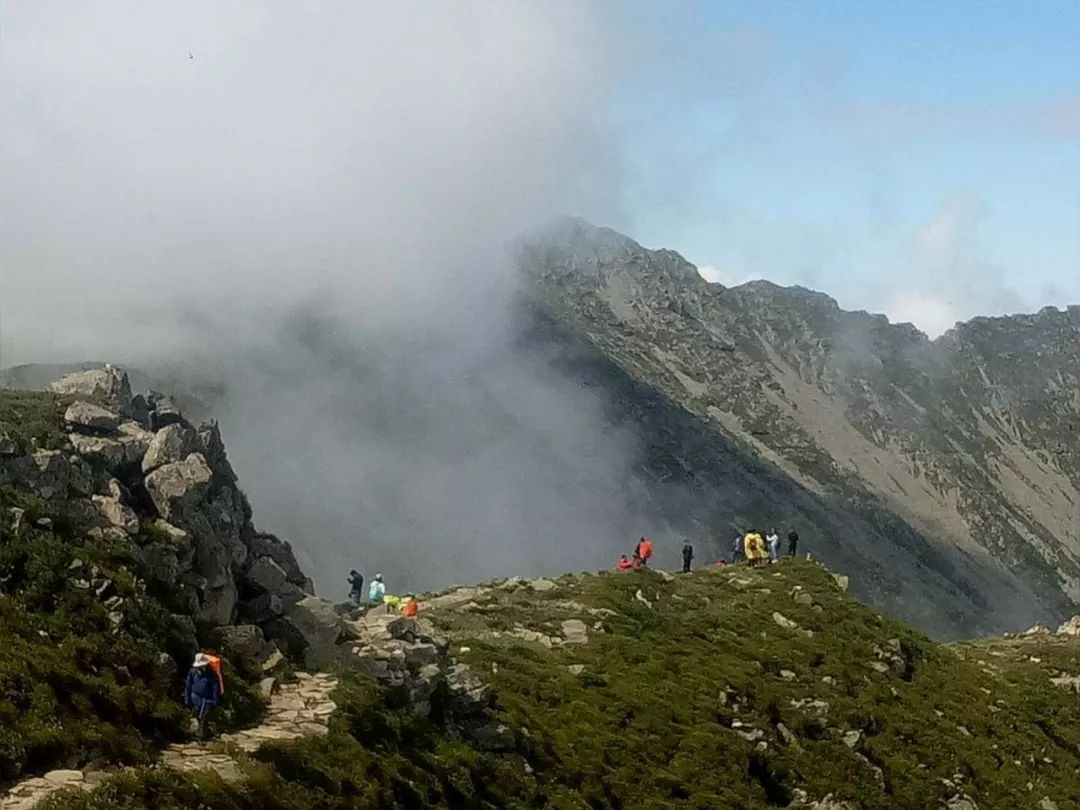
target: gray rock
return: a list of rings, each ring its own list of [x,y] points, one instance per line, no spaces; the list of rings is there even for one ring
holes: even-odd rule
[[[250,542],[250,549],[253,557],[269,557],[280,566],[285,573],[288,581],[312,595],[311,582],[304,574],[297,561],[289,543],[271,534],[263,533],[257,533]]]
[[[19,449],[18,445],[12,437],[6,432],[0,432],[0,457],[7,457],[14,456],[19,454]]]
[[[103,517],[109,524],[118,528],[130,535],[134,535],[138,533],[140,526],[138,517],[134,510],[118,499],[95,495],[92,499]]]
[[[216,474],[231,483],[236,482],[236,475],[227,457],[224,443],[222,439],[219,426],[216,420],[206,420],[198,426],[196,439],[198,447]]]
[[[70,434],[69,439],[74,450],[82,458],[111,470],[117,469],[126,462],[126,453],[124,445],[112,437],[79,434]]]
[[[305,662],[309,667],[321,668],[334,658],[335,646],[342,633],[342,618],[336,614],[332,601],[310,595],[286,609],[285,622],[294,629],[303,640],[305,646],[304,653]]]
[[[527,584],[535,591],[540,592],[549,591],[557,587],[557,583],[545,578],[540,578],[529,581]]]
[[[975,801],[965,794],[957,794],[950,798],[946,803],[947,810],[978,810],[978,806]]]
[[[226,579],[220,585],[204,587],[200,594],[200,604],[195,618],[208,623],[218,625],[225,625],[232,622],[237,602],[237,591],[236,586],[231,577]]]
[[[278,594],[264,593],[243,603],[241,607],[241,612],[245,618],[258,624],[264,624],[284,614],[284,604]]]
[[[843,591],[847,591],[849,586],[849,577],[845,575],[833,574],[833,577],[838,587]]]
[[[196,434],[192,428],[182,423],[174,423],[166,426],[154,433],[145,454],[142,459],[142,469],[144,473],[148,473],[167,464],[183,461],[197,446]]]
[[[267,677],[260,680],[258,687],[261,694],[268,699],[272,696],[275,680],[273,677]]]
[[[435,645],[426,643],[418,643],[407,645],[404,650],[406,663],[409,668],[414,670],[418,670],[422,667],[436,662],[438,658],[438,651]]]
[[[489,723],[473,730],[470,735],[475,743],[481,750],[492,751],[507,751],[514,749],[515,741],[513,732],[508,726],[498,723]]]
[[[852,730],[843,734],[842,739],[845,745],[849,748],[854,748],[858,743],[862,736],[860,731],[856,730]]]
[[[809,607],[813,605],[813,598],[807,591],[798,591],[793,595],[793,600],[798,604]]]
[[[229,656],[253,661],[262,659],[265,642],[263,632],[259,627],[252,625],[236,625],[218,628],[223,651]]]
[[[581,644],[588,643],[588,634],[587,627],[584,622],[578,619],[568,619],[561,622],[561,627],[563,635],[567,644]]]
[[[192,511],[197,503],[206,497],[212,478],[212,472],[201,454],[191,454],[183,461],[165,465],[151,472],[146,478],[145,484],[156,509],[162,518],[172,521],[174,517],[179,518],[181,523],[184,516]]]
[[[125,464],[134,464],[139,463],[146,453],[154,436],[150,431],[144,429],[141,425],[134,421],[128,421],[120,424],[111,438],[123,447],[123,456]]]
[[[279,593],[287,582],[287,576],[283,569],[270,557],[261,557],[251,566],[245,575],[245,580],[260,591],[270,593]]]
[[[775,623],[784,629],[793,630],[798,629],[799,625],[795,622],[789,619],[782,614],[774,611],[772,614],[772,618]]]
[[[149,425],[152,430],[157,431],[171,424],[176,424],[184,421],[181,411],[171,398],[158,392],[151,391],[148,395],[148,405],[150,409],[149,418]]]
[[[47,389],[58,394],[75,396],[100,401],[124,415],[130,414],[132,396],[130,383],[126,372],[106,364],[103,368],[72,373],[50,384]]]
[[[95,404],[81,400],[71,404],[65,411],[64,420],[69,427],[75,430],[93,432],[107,432],[116,429],[120,423],[120,416],[115,412]]]

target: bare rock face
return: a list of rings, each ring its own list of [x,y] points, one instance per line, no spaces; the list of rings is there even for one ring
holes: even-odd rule
[[[314,597],[312,583],[300,567],[288,542],[256,530],[247,499],[238,487],[217,423],[210,420],[195,428],[184,417],[170,397],[157,393],[133,397],[126,373],[108,366],[68,375],[50,386],[53,392],[77,398],[63,414],[67,432],[64,450],[27,450],[6,436],[0,444],[0,485],[10,485],[48,501],[85,530],[87,537],[131,542],[144,576],[174,590],[175,604],[188,619],[219,626],[230,643],[241,656],[253,655],[269,672],[284,660],[277,641],[311,666],[321,666],[334,655],[342,623],[329,602]],[[248,624],[231,628],[237,619]]]
[[[67,425],[76,430],[87,431],[111,431],[120,425],[120,417],[117,413],[92,403],[80,400],[71,404],[65,411],[64,420]]]
[[[123,415],[129,415],[132,401],[132,393],[127,373],[110,365],[103,368],[77,372],[68,375],[49,385],[49,390],[55,393],[82,397],[103,402]]]
[[[342,618],[335,611],[333,603],[320,597],[308,596],[286,609],[284,621],[295,634],[296,638],[302,640],[304,660],[308,667],[320,668],[325,666],[336,657],[338,640],[343,630]]]
[[[209,489],[212,478],[212,472],[201,454],[193,453],[182,461],[165,465],[151,472],[146,479],[146,487],[159,514],[166,520],[182,519],[193,511],[198,503],[203,500]]]
[[[154,433],[142,459],[141,466],[144,473],[149,473],[165,465],[183,461],[188,455],[196,450],[196,435],[194,429],[182,423],[174,423],[166,426]]]

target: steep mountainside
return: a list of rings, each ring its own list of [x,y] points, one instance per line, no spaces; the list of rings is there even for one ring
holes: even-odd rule
[[[823,294],[756,281],[731,289],[703,281],[694,267],[673,251],[648,251],[627,237],[572,219],[520,244],[520,260],[553,333],[582,346],[580,369],[590,381],[610,387],[616,407],[635,412],[628,385],[660,406],[637,417],[666,437],[668,464],[689,446],[696,455],[672,476],[701,498],[695,510],[723,549],[738,526],[798,525],[813,552],[844,570],[858,570],[863,596],[935,633],[954,634],[1025,626],[1041,618],[1060,619],[1080,600],[1080,306],[1031,316],[973,320],[933,342],[908,324],[892,325],[883,316],[844,311]],[[687,526],[675,513],[672,526]]]

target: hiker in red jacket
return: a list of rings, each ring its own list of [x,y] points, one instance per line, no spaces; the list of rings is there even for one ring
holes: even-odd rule
[[[634,565],[624,553],[617,562],[617,571],[628,571],[633,569]]]
[[[641,537],[635,549],[635,558],[641,561],[642,566],[646,564],[652,555],[653,547],[652,541],[644,537]]]

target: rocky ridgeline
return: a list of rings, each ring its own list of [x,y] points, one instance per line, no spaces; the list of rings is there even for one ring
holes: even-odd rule
[[[125,371],[108,366],[68,375],[48,387],[71,402],[64,413],[66,440],[60,450],[27,447],[22,453],[14,441],[6,441],[0,455],[0,482],[40,498],[90,537],[133,542],[149,578],[166,587],[180,622],[195,621],[219,627],[227,652],[258,660],[270,671],[289,653],[316,668],[332,658],[342,625],[330,602],[314,595],[311,580],[304,575],[288,543],[254,528],[249,502],[239,488],[216,421],[190,424],[169,397],[156,392],[133,395]],[[96,581],[92,572],[72,571],[76,581],[107,596],[108,584]],[[123,603],[107,604],[119,623],[123,618]],[[14,514],[15,531],[21,530],[21,514]]]
[[[430,623],[379,612],[366,615],[318,597],[287,542],[256,529],[248,502],[239,488],[216,421],[190,424],[169,397],[156,392],[133,395],[125,371],[110,366],[67,375],[49,387],[66,398],[64,447],[56,451],[30,447],[21,453],[16,442],[8,442],[0,459],[0,482],[42,499],[90,537],[132,543],[149,579],[156,581],[177,605],[177,620],[190,626],[192,620],[216,627],[226,654],[259,663],[268,675],[288,656],[316,670],[335,662],[354,665],[389,686],[405,688],[416,713],[429,713],[433,694],[444,694],[463,718],[486,706],[491,697],[486,687],[449,654],[449,641],[437,635]],[[71,573],[76,587],[96,590],[117,626],[124,620],[124,602],[92,566],[78,566]],[[15,515],[16,532],[22,529],[21,515]]]

